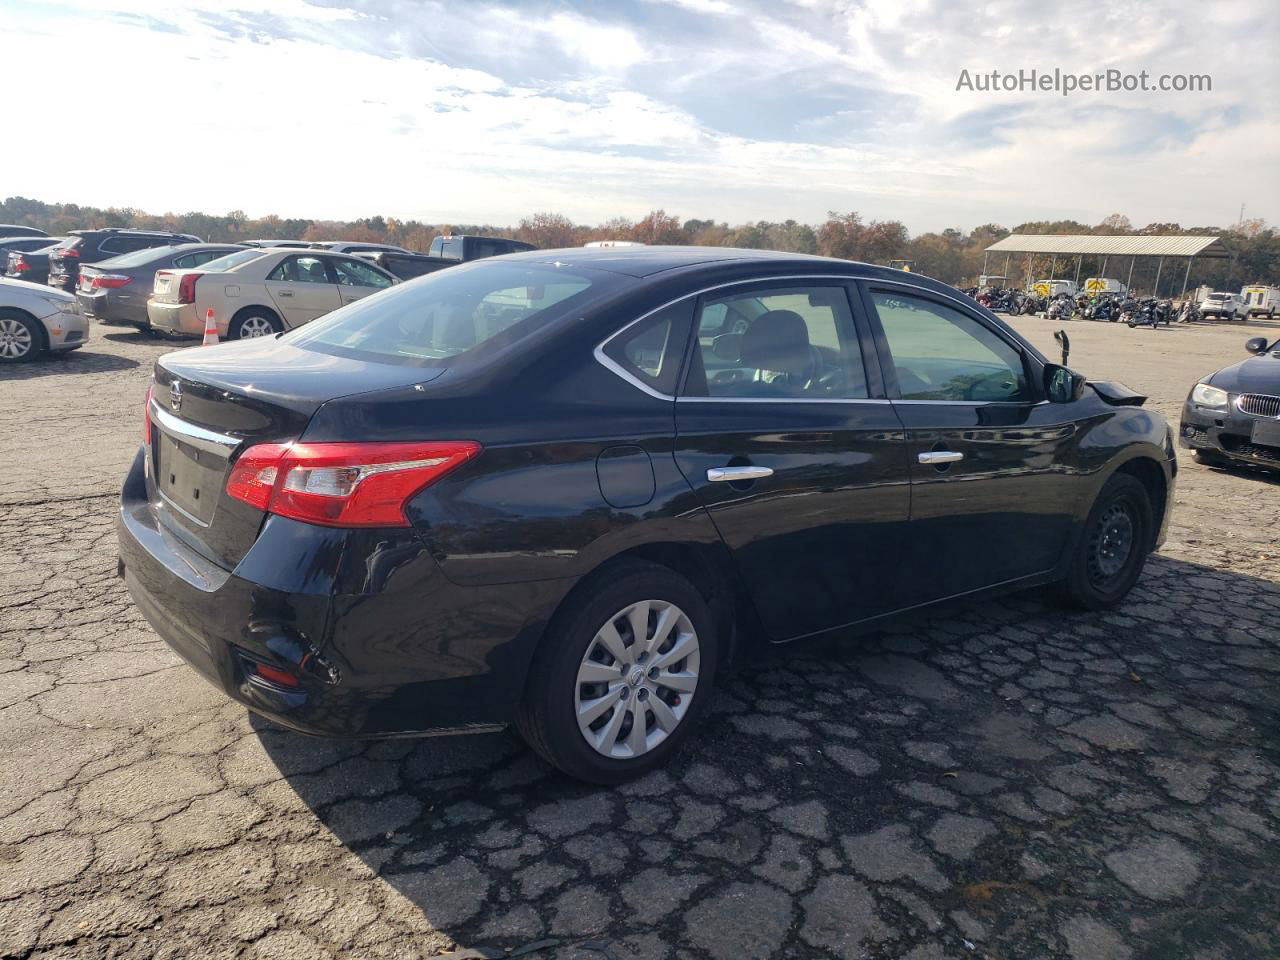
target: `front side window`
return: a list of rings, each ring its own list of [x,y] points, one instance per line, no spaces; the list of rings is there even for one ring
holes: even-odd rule
[[[407,364],[434,365],[489,343],[512,342],[577,309],[590,297],[595,286],[603,281],[546,264],[519,265],[485,260],[473,265],[462,265],[433,273],[411,284],[397,285],[383,295],[362,299],[286,335],[294,344],[360,358]]]
[[[370,265],[356,261],[343,259],[332,261],[339,285],[384,288],[391,285],[391,280]]]
[[[325,264],[321,258],[313,256],[291,256],[284,259],[269,275],[267,279],[273,281],[315,283],[331,283]]]
[[[886,338],[903,400],[928,401],[1015,402],[1033,399],[1020,352],[976,319],[950,307],[914,295],[873,291],[872,298]]]
[[[865,372],[845,289],[841,286],[807,286],[751,290],[704,300],[699,310],[697,343],[685,393],[691,396],[774,399],[865,399],[868,395]]]

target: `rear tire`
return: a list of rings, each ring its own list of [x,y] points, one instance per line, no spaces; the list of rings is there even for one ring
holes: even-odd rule
[[[1143,483],[1127,473],[1116,473],[1106,482],[1088,516],[1083,533],[1072,558],[1068,574],[1060,587],[1069,605],[1088,610],[1110,609],[1122,601],[1139,578],[1154,540],[1154,514],[1149,493]]]
[[[28,362],[45,352],[47,345],[45,331],[41,323],[22,311],[9,308],[0,308],[0,363],[17,363]]]
[[[714,619],[703,598],[689,582],[664,566],[629,560],[600,572],[580,587],[554,617],[531,666],[516,724],[521,736],[545,760],[571,777],[597,784],[614,784],[638,777],[664,764],[687,741],[708,707],[716,677],[719,655]],[[640,638],[632,623],[642,624],[647,636]]]
[[[247,308],[236,315],[228,329],[228,339],[236,340],[270,336],[283,331],[283,325],[277,316],[264,308]]]

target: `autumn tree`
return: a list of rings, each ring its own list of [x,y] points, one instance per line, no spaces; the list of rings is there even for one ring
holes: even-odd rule
[[[577,228],[567,216],[551,212],[540,212],[521,220],[516,232],[517,238],[543,249],[563,248],[577,245]]]

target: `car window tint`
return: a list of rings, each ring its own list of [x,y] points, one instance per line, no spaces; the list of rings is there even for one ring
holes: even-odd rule
[[[1031,394],[1020,352],[973,317],[930,300],[909,295],[874,291],[872,297],[887,341],[903,399],[986,402],[1031,400]]]
[[[391,285],[391,281],[380,272],[369,265],[352,260],[331,260],[337,276],[338,283],[342,285],[384,288]]]
[[[127,253],[163,245],[168,242],[158,239],[138,237],[111,237],[102,241],[99,245],[99,249],[105,252],[118,253]]]
[[[689,298],[671,305],[631,325],[609,341],[604,348],[605,354],[633,377],[663,394],[674,395],[688,337],[688,325],[694,303],[693,299]]]
[[[363,298],[287,335],[295,344],[368,359],[428,365],[457,356],[491,340],[511,342],[564,315],[586,299],[597,280],[548,265],[489,264],[461,265],[437,272],[376,297]]]
[[[687,393],[715,397],[834,399],[859,399],[868,397],[865,373],[846,294],[843,286],[803,286],[754,290],[705,300],[699,312],[695,373],[691,372]]]
[[[312,256],[291,256],[282,261],[270,274],[267,279],[275,281],[319,283],[331,283],[324,262],[321,258]]]

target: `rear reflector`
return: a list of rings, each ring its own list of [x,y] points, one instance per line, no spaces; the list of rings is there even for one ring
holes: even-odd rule
[[[237,460],[226,483],[228,494],[269,513],[319,525],[337,527],[408,527],[405,505],[418,492],[482,451],[480,444],[467,440],[415,443],[375,443],[267,444],[250,447]]]
[[[281,686],[295,688],[300,685],[300,680],[296,675],[288,671],[255,660],[252,665],[255,674],[268,682]]]

